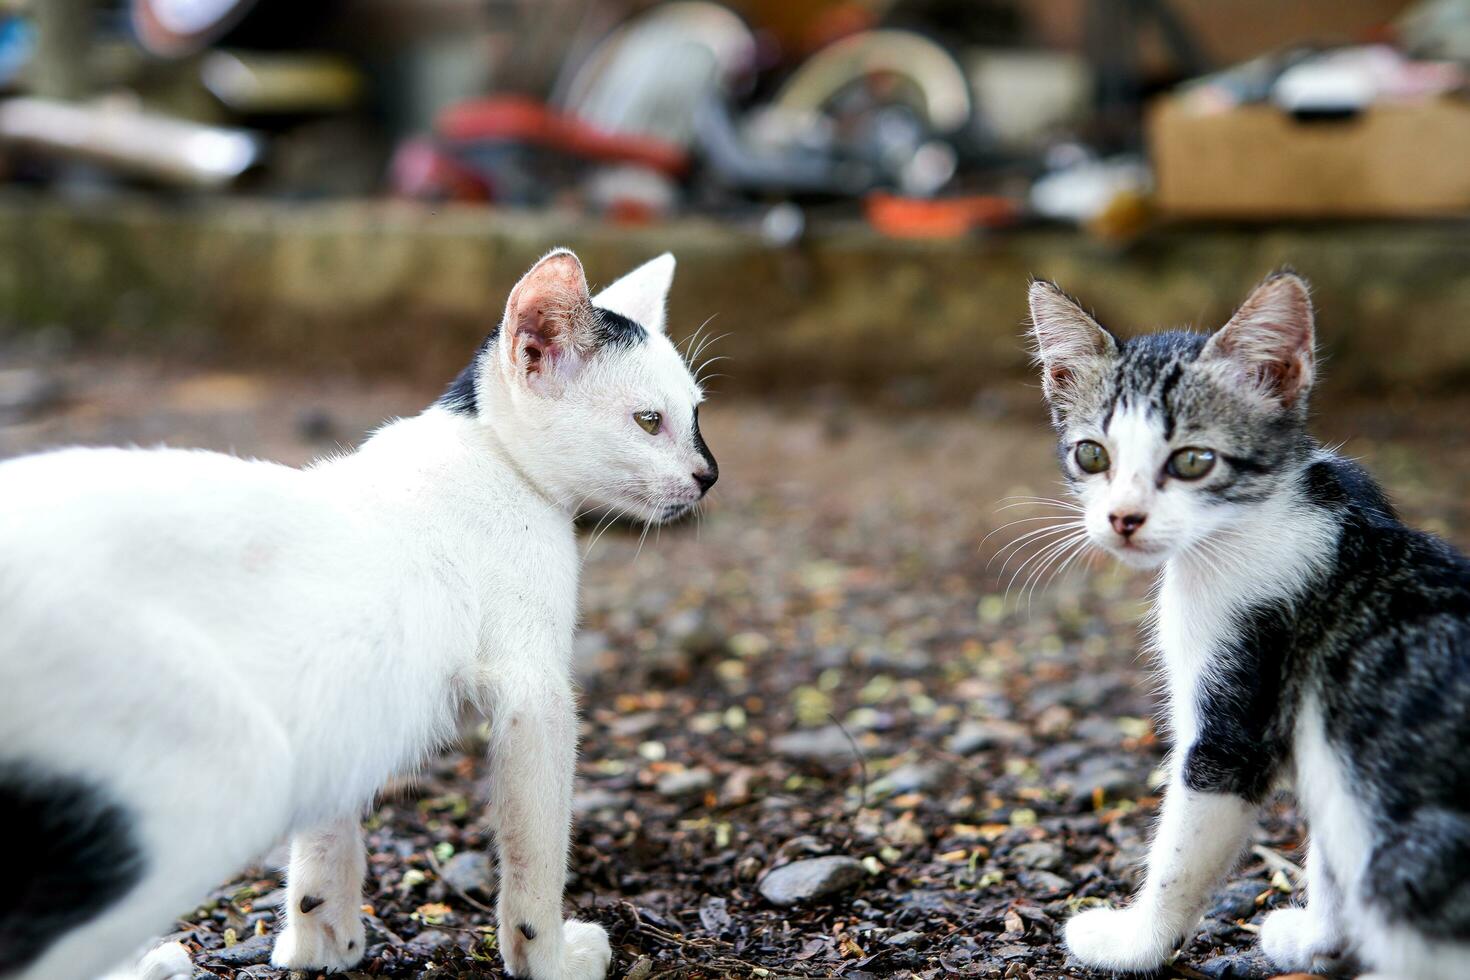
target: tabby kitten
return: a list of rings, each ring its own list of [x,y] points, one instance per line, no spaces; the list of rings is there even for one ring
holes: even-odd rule
[[[1405,526],[1366,471],[1320,446],[1307,431],[1307,396],[1314,380],[1313,313],[1306,283],[1290,273],[1263,281],[1226,325],[1212,335],[1174,331],[1119,341],[1051,283],[1037,282],[1029,291],[1035,342],[1066,480],[1083,506],[1080,532],[1128,565],[1161,569],[1152,636],[1163,666],[1175,752],[1145,882],[1129,908],[1086,910],[1066,924],[1066,946],[1085,965],[1121,972],[1156,969],[1193,930],[1212,890],[1240,855],[1260,803],[1278,787],[1293,787],[1311,829],[1307,906],[1273,911],[1260,930],[1264,954],[1283,972],[1353,959],[1380,978],[1439,980],[1470,977],[1470,561],[1433,536]]]

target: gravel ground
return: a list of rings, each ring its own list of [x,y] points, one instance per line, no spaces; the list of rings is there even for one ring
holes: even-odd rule
[[[1095,977],[1068,960],[1058,941],[1060,923],[1075,909],[1128,896],[1155,809],[1162,747],[1137,636],[1148,582],[1099,560],[1031,590],[1028,547],[996,555],[1034,524],[1000,525],[1047,512],[1010,498],[1057,493],[1051,443],[1034,390],[1020,384],[967,410],[936,413],[853,407],[834,395],[791,405],[715,398],[703,415],[723,475],[701,522],[648,534],[614,525],[589,546],[578,652],[585,706],[569,907],[610,929],[617,977]],[[58,383],[16,397],[36,376],[0,373],[0,457],[65,442],[197,445],[297,462],[353,441],[384,416],[415,411],[434,393],[401,387],[170,370],[129,362],[85,362],[45,375]],[[370,946],[363,977],[499,977],[485,811],[476,787],[483,771],[473,732],[416,784],[388,792],[368,824]],[[1412,521],[1470,542],[1468,402],[1425,404],[1385,400],[1335,412],[1323,428],[1376,468]],[[1253,849],[1176,963],[1160,977],[1268,977],[1251,946],[1262,914],[1293,899],[1302,831],[1285,801],[1268,808]],[[201,976],[284,977],[266,964],[281,894],[275,854],[180,918],[180,936],[197,949]]]

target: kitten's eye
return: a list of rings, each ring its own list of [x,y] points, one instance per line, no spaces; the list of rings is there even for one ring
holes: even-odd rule
[[[1110,458],[1108,452],[1101,444],[1088,440],[1077,443],[1074,455],[1078,466],[1085,472],[1091,474],[1098,474],[1107,471],[1110,466]]]
[[[1188,446],[1173,453],[1166,464],[1166,471],[1169,475],[1182,480],[1197,480],[1208,474],[1213,468],[1217,456],[1213,450]]]
[[[662,417],[660,413],[655,411],[641,411],[633,413],[634,420],[650,435],[656,435],[661,431]]]

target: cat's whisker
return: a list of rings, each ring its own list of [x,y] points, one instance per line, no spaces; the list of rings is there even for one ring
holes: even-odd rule
[[[1080,521],[1067,520],[1042,528],[1030,530],[1020,535],[999,549],[987,563],[986,570],[996,559],[1009,554],[1012,558],[1028,542],[1054,534],[1082,529],[1083,525]],[[1001,574],[1005,569],[1005,562],[1001,567]]]
[[[1046,573],[1051,572],[1048,582],[1057,575],[1058,570],[1062,569],[1088,546],[1088,542],[1072,540],[1069,546],[1042,563],[1027,576],[1020,589],[1020,595],[1026,598],[1026,616],[1030,616],[1030,603],[1036,594],[1036,588]]]
[[[1079,535],[1048,545],[1048,556],[1037,563],[1023,582],[1019,596],[1027,596],[1028,591],[1039,578],[1050,567],[1061,561],[1072,549],[1085,546],[1087,540]],[[1027,602],[1029,616],[1030,600],[1028,596]]]
[[[1081,543],[1072,554],[1055,567],[1043,582],[1033,586],[1033,593],[1038,588],[1044,590],[1050,587],[1051,583],[1066,573],[1069,568],[1080,558],[1084,556],[1089,556],[1094,553],[1094,547],[1090,541]],[[1028,600],[1028,615],[1029,613],[1029,598]]]
[[[1010,521],[994,529],[985,536],[980,543],[981,547],[993,536],[1008,528],[1021,524],[1034,523],[1042,521],[1057,521],[1062,519],[1055,515],[1044,515],[1035,517],[1023,518]]]
[[[695,350],[690,359],[691,363],[697,362],[704,351],[713,345],[730,336],[729,331],[703,340]]]
[[[1075,531],[1073,535],[1059,540],[1050,542],[1026,559],[1014,572],[1007,584],[1004,596],[1008,599],[1012,588],[1016,581],[1026,568],[1039,560],[1044,561],[1052,554],[1058,550],[1067,548],[1080,540],[1086,540],[1086,531]]]
[[[1075,501],[1062,499],[1036,496],[1024,496],[1012,495],[1001,499],[1007,503],[996,509],[1001,510],[1024,506],[1048,505],[1071,511],[1084,511],[1084,507]]]

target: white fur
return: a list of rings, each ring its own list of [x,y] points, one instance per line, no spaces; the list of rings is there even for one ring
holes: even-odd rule
[[[455,734],[462,709],[486,710],[492,720],[491,790],[501,862],[501,948],[512,975],[546,980],[603,977],[611,956],[603,930],[561,918],[577,730],[570,666],[579,566],[572,515],[585,502],[657,520],[699,498],[691,473],[703,465],[689,435],[700,392],[668,339],[656,332],[645,344],[560,362],[553,384],[527,374],[504,335],[479,363],[480,414],[468,417],[438,407],[386,426],[354,453],[300,470],[211,453],[174,450],[65,450],[0,464],[0,663],[0,742],[9,758],[95,783],[134,814],[149,870],[133,893],[54,943],[21,977],[25,980],[81,980],[97,975],[288,833],[295,833],[288,887],[288,922],[275,951],[276,964],[306,969],[351,967],[361,956],[362,847],[354,822],[388,777],[414,769]],[[665,256],[633,276],[649,287],[610,286],[626,310],[662,310],[672,259]],[[629,415],[658,409],[669,423],[657,437],[646,434]],[[299,911],[306,894],[323,900],[311,913]]]

